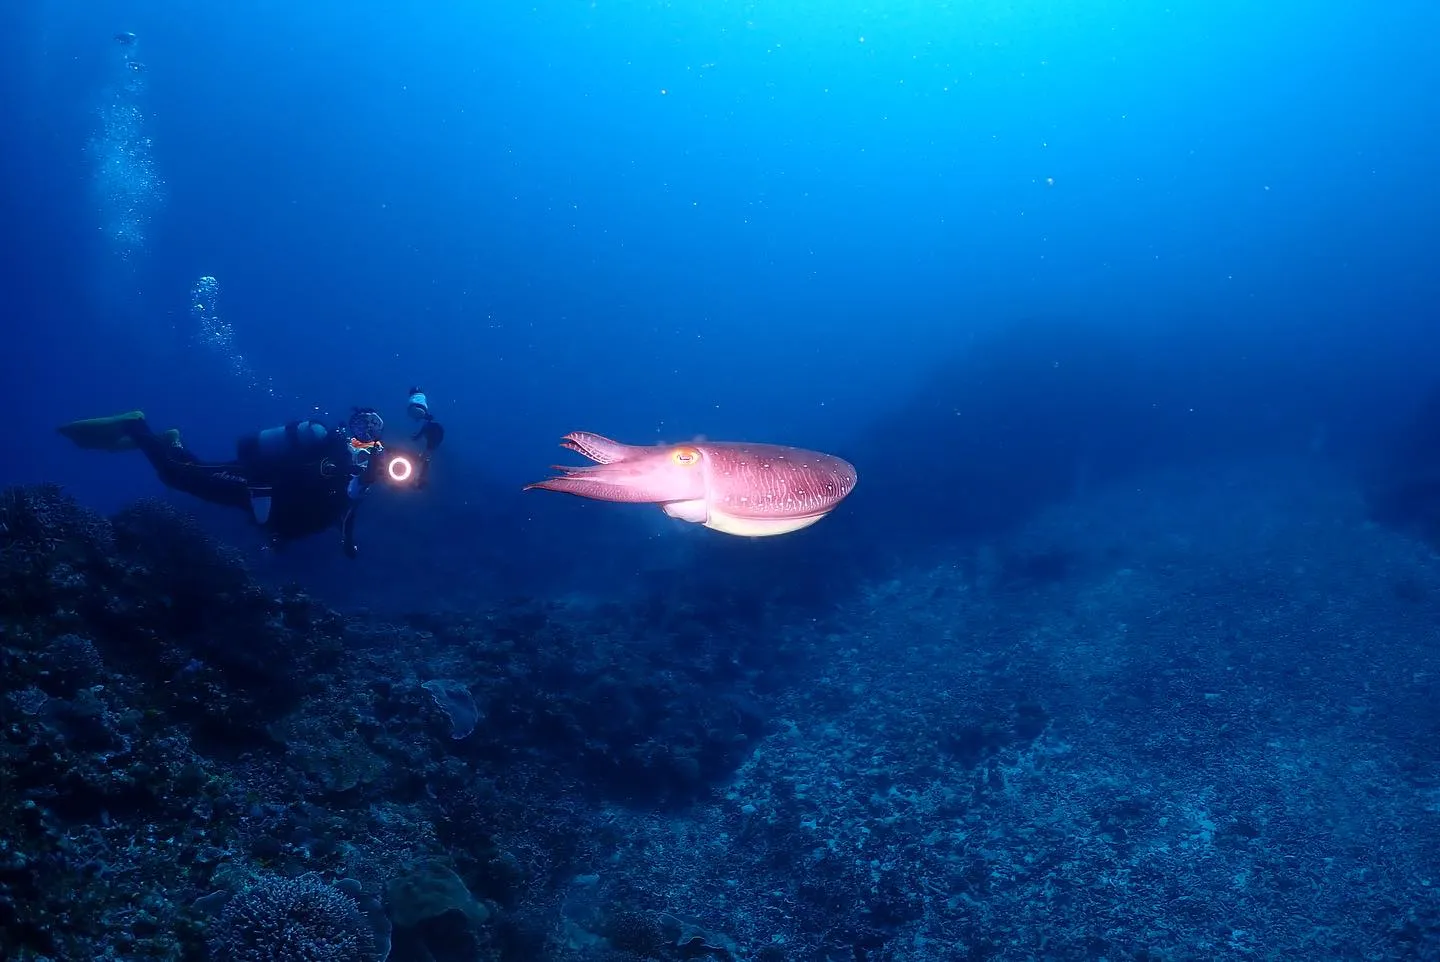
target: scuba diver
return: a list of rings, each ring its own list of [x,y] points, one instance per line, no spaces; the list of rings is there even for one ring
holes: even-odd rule
[[[419,429],[411,438],[412,441],[423,441],[424,447],[418,458],[419,463],[415,468],[414,485],[418,488],[424,487],[428,482],[429,468],[433,451],[438,448],[444,439],[444,429],[440,422],[435,419],[429,409],[427,396],[417,387],[412,387],[409,393],[407,412],[411,418],[421,422]]]
[[[422,393],[411,390],[411,416],[425,422],[416,438],[425,440],[425,450],[417,457],[387,452],[382,440],[384,421],[374,408],[355,408],[346,422],[331,428],[316,420],[297,421],[245,435],[238,440],[236,459],[222,462],[203,462],[182,444],[178,429],[156,434],[140,411],[70,422],[57,430],[82,448],[112,451],[140,449],[165,485],[209,502],[246,511],[255,524],[267,530],[275,547],[340,526],[343,552],[352,559],[359,555],[353,529],[358,505],[373,484],[383,478],[395,484],[421,486],[428,475],[430,457],[443,439],[444,429],[432,416]]]

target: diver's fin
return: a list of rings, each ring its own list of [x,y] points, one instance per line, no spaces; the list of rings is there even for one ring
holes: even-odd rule
[[[131,425],[144,420],[144,413],[140,411],[132,411],[107,417],[77,420],[58,427],[57,431],[82,448],[110,451],[128,450],[135,445],[128,431]]]

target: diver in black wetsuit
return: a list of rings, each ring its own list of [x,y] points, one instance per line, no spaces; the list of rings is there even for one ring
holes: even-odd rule
[[[417,387],[412,387],[409,392],[407,411],[411,418],[421,422],[419,429],[412,437],[411,441],[423,441],[424,447],[417,460],[414,471],[414,486],[423,488],[427,483],[432,454],[443,442],[445,434],[443,425],[435,419],[429,409],[427,395]]]
[[[425,436],[426,444],[419,469],[405,454],[388,455],[381,439],[385,422],[374,409],[356,408],[346,423],[330,428],[315,420],[300,421],[246,435],[237,442],[237,458],[223,462],[203,462],[181,443],[178,430],[155,434],[140,411],[73,422],[58,429],[81,447],[113,451],[139,448],[167,486],[216,504],[245,510],[256,524],[266,529],[277,547],[340,525],[344,552],[351,559],[359,555],[353,532],[357,507],[370,487],[383,476],[397,483],[419,484],[428,472],[430,454],[443,438],[443,429],[430,417],[422,395],[418,395],[428,423],[434,423],[433,435]]]

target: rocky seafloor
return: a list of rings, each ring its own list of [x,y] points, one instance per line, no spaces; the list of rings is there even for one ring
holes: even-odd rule
[[[1369,959],[1440,958],[1440,564],[1420,541],[1370,523],[1354,487],[1313,465],[1265,464],[1196,469],[1120,484],[1050,510],[1000,543],[969,547],[855,590],[824,610],[749,609],[689,598],[597,606],[519,599],[470,612],[389,617],[336,612],[303,593],[254,581],[241,559],[167,504],[146,500],[104,519],[48,485],[5,490],[0,510],[0,959],[630,962],[676,960]]]

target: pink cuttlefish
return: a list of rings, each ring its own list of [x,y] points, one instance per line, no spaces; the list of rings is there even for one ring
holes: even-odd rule
[[[831,455],[781,445],[702,441],[661,446],[626,445],[592,433],[576,432],[564,436],[561,446],[581,454],[597,464],[581,466],[553,466],[562,475],[529,485],[525,489],[553,490],[604,501],[659,504],[667,515],[729,534],[754,537],[784,534],[809,526],[831,511],[854,489],[858,477],[853,465]]]

